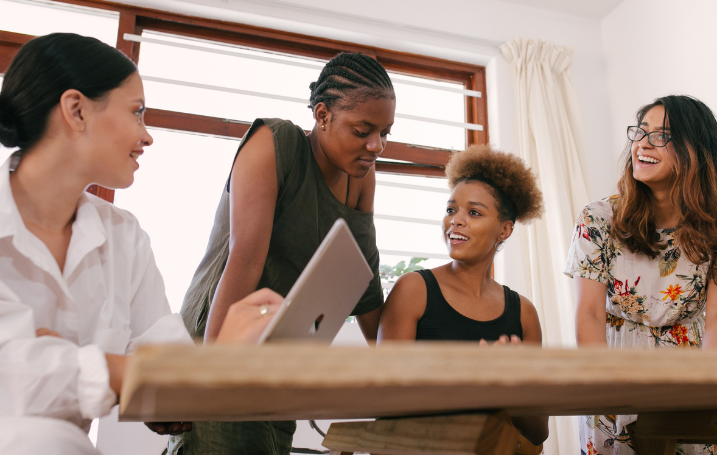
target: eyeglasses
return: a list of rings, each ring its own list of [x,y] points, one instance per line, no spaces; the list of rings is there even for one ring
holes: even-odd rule
[[[629,126],[627,129],[627,138],[631,141],[641,141],[646,135],[650,144],[656,147],[664,147],[669,143],[671,139],[671,135],[661,131],[654,131],[648,134],[645,130],[637,126]]]

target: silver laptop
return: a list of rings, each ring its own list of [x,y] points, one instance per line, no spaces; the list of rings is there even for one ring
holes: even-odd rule
[[[373,274],[351,232],[346,222],[342,219],[338,219],[330,230],[286,297],[282,305],[259,339],[258,344],[269,341],[286,340],[310,340],[330,344],[365,291],[373,278]]]

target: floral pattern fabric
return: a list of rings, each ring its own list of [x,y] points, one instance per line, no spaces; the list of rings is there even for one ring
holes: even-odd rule
[[[704,309],[706,301],[706,277],[708,264],[695,265],[682,255],[676,229],[657,230],[665,247],[654,260],[642,254],[632,252],[610,237],[613,213],[612,206],[618,199],[614,196],[587,205],[577,220],[564,274],[573,277],[580,277],[597,281],[607,285],[606,310],[606,335],[608,347],[619,349],[649,349],[701,347],[704,330]],[[626,426],[636,420],[635,415],[583,416],[579,418],[581,455],[631,455],[635,453]],[[677,453],[688,455],[717,455],[717,445],[678,445]]]

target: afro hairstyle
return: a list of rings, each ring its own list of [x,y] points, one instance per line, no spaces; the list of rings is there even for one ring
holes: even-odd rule
[[[544,210],[542,193],[538,187],[535,176],[522,159],[515,155],[493,150],[489,145],[474,145],[463,151],[455,152],[451,158],[446,168],[446,174],[449,180],[450,189],[453,190],[459,183],[471,181],[481,182],[487,185],[496,200],[501,221],[517,221],[523,223],[527,223],[542,216]]]

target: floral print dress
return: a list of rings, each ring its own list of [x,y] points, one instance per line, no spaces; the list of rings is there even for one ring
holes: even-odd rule
[[[609,238],[613,218],[612,205],[619,199],[613,197],[587,204],[577,220],[564,274],[572,277],[580,277],[597,281],[607,285],[606,312],[606,335],[608,347],[619,349],[654,349],[701,346],[704,332],[704,315],[708,264],[695,265],[684,256],[677,240],[676,229],[658,229],[661,240],[666,246],[655,259],[630,251],[618,242]],[[602,454],[619,455],[635,453],[626,426],[636,420],[636,415],[611,415],[607,416],[583,416],[579,418],[581,455],[593,455]],[[717,445],[677,445],[677,454],[717,455]]]

